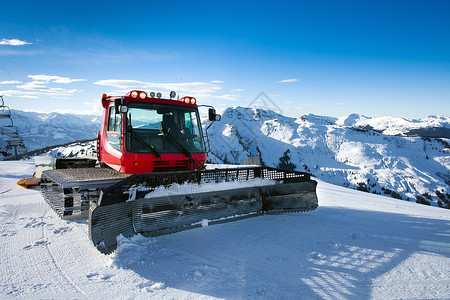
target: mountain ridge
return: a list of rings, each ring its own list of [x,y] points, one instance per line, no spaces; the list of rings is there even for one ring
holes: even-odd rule
[[[415,201],[419,197],[427,196],[425,201],[437,205],[442,198],[438,194],[445,195],[449,193],[448,187],[450,183],[450,141],[447,133],[450,129],[450,116],[431,116],[420,119],[385,117],[374,118],[356,114],[338,118],[309,114],[296,118],[285,116],[271,110],[236,106],[224,109],[221,121],[213,123],[208,130],[210,145],[209,161],[213,163],[240,164],[249,157],[257,156],[260,152],[262,163],[269,166],[306,171],[327,182],[379,194],[388,194],[397,198]],[[100,126],[100,117],[52,113],[46,114],[24,112],[13,110],[13,117],[26,146],[30,150],[81,140],[95,139]],[[82,146],[64,147],[51,153],[74,156],[86,151],[93,152],[91,143],[88,150],[81,151]],[[203,128],[209,126],[210,122],[203,117]],[[430,136],[433,132],[438,134]]]
[[[326,117],[310,114],[295,118],[289,118],[273,112],[269,113],[253,108],[233,107],[225,110],[221,121],[213,124],[209,130],[210,140],[216,141],[211,145],[212,161],[216,163],[240,163],[250,156],[256,156],[260,152],[262,161],[265,165],[277,167],[283,166],[309,172],[313,175],[328,182],[380,194],[389,194],[402,199],[415,201],[417,197],[430,196],[435,205],[439,200],[435,192],[447,194],[450,181],[450,150],[448,136],[417,136],[417,133],[447,131],[450,127],[450,118],[445,116],[429,117],[419,120],[393,117],[371,118],[355,114],[342,118]],[[368,128],[367,124],[372,124],[374,128]],[[412,136],[411,130],[416,130]]]

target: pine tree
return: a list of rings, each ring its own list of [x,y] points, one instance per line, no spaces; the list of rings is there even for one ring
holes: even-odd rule
[[[296,165],[291,162],[290,159],[291,159],[289,153],[290,155],[290,151],[288,148],[284,153],[282,157],[280,157],[280,161],[278,165],[278,168],[286,170],[291,170],[291,171],[296,169]]]

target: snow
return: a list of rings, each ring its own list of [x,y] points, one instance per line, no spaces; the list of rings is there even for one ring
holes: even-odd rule
[[[178,184],[173,184],[168,188],[161,186],[156,188],[145,196],[145,198],[163,197],[169,195],[178,195],[200,193],[216,191],[220,191],[234,189],[254,187],[266,185],[275,185],[277,181],[264,178],[255,178],[255,179],[243,181],[236,181],[224,182],[219,185],[212,183],[203,183],[202,185],[187,183],[182,185]]]
[[[135,298],[204,299],[218,298],[239,299],[278,299],[282,298],[309,299],[400,299],[447,299],[450,294],[450,211],[344,188],[320,181],[318,187],[319,208],[313,212],[281,215],[267,215],[219,225],[209,226],[155,238],[147,238],[137,235],[130,239],[120,237],[118,249],[109,256],[102,255],[89,243],[87,221],[62,221],[43,200],[38,189],[23,189],[15,184],[18,179],[31,175],[34,171],[34,161],[0,161],[0,219],[1,223],[0,262],[0,298]]]
[[[404,200],[411,199],[415,201],[416,197],[428,193],[431,197],[431,205],[438,206],[436,191],[446,194],[450,180],[450,117],[442,116],[432,116],[419,120],[404,118],[383,117],[375,118],[354,114],[345,117],[337,118],[309,114],[296,119],[283,116],[271,111],[245,107],[232,107],[224,111],[220,122],[213,123],[208,131],[212,154],[208,157],[215,163],[241,164],[247,157],[257,156],[260,151],[262,162],[268,167],[291,167],[301,171],[306,171],[327,182],[354,188],[364,188],[373,193],[383,194],[386,190],[395,192]],[[203,126],[208,126],[209,122],[205,121]],[[286,165],[280,166],[283,160]]]

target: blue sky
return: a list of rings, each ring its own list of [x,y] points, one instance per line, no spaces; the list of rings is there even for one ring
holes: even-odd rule
[[[48,112],[53,111],[87,113],[98,113],[101,93],[120,95],[134,88],[141,88],[146,91],[159,91],[166,95],[172,90],[198,98],[199,103],[213,105],[219,108],[236,105],[271,106],[286,115],[295,117],[310,113],[331,116],[340,116],[357,113],[375,117],[387,115],[417,118],[433,115],[450,115],[450,1],[222,1],[21,1],[0,1],[0,93],[11,108]]]

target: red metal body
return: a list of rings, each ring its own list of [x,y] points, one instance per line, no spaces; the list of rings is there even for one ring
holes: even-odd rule
[[[149,173],[154,171],[177,170],[185,169],[193,171],[196,165],[199,169],[203,169],[207,156],[205,152],[201,153],[192,153],[191,157],[183,153],[161,153],[159,158],[152,153],[133,153],[127,152],[125,145],[125,138],[126,130],[125,117],[121,121],[121,129],[117,136],[120,141],[120,150],[113,147],[108,139],[108,133],[110,136],[115,133],[107,132],[108,128],[109,108],[115,106],[115,99],[121,99],[123,105],[127,105],[131,102],[145,102],[175,106],[191,107],[198,111],[197,105],[188,103],[182,101],[147,97],[143,98],[132,98],[131,91],[124,96],[114,97],[116,96],[107,97],[105,94],[102,99],[103,112],[101,129],[98,134],[97,145],[97,153],[99,161],[122,173],[133,174]],[[142,91],[137,91],[139,95]]]

